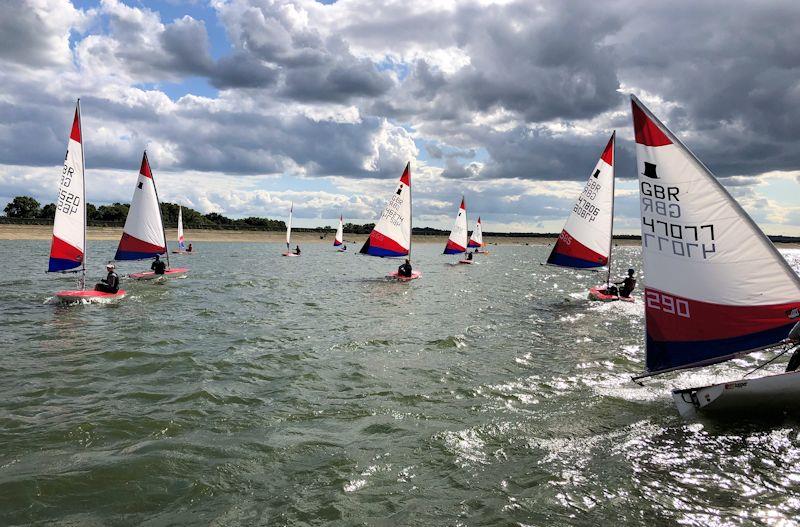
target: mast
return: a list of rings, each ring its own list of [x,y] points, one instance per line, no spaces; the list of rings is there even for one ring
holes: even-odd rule
[[[147,158],[146,149],[144,155],[145,160],[150,171],[151,178],[153,182],[153,186],[155,193],[156,197],[156,201],[158,205],[159,216],[161,221],[162,230],[162,234],[164,238],[164,244],[165,254],[167,262],[167,268],[170,269],[171,268],[170,264],[169,255],[168,244],[165,232],[163,217],[160,200],[158,196],[157,190],[157,186],[149,164],[149,159]]]
[[[616,147],[615,140],[616,130],[614,130],[612,134],[612,175],[611,179],[612,185],[611,211],[610,226],[609,248],[607,262],[607,276],[606,285],[610,284],[610,279],[612,271],[612,260],[613,238],[614,211],[615,193],[615,172],[616,166],[615,151]]]
[[[78,98],[77,105],[78,119],[78,123],[81,139],[81,145],[83,177],[82,179],[84,204],[83,241],[84,254],[82,260],[81,277],[80,281],[82,290],[85,290],[86,264],[86,259],[88,252],[88,247],[86,242],[87,236],[88,206],[87,208],[86,197],[85,182],[86,178],[85,169],[85,158],[82,129],[82,120],[80,110],[80,98]]]

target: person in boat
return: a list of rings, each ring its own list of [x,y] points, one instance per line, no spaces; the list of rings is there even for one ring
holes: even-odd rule
[[[298,244],[294,252],[296,255],[300,255],[301,254],[301,250],[300,249]]]
[[[466,256],[466,259],[469,261],[473,260],[473,252],[471,251],[472,252],[468,252]]]
[[[406,259],[405,262],[398,267],[398,276],[411,278],[412,274],[412,267],[409,259]]]
[[[187,247],[186,252],[190,252],[189,253],[193,251],[193,248],[191,242],[188,246],[188,249]]]
[[[119,278],[115,270],[115,265],[111,263],[106,264],[107,276],[95,285],[95,290],[107,293],[116,294],[119,290]]]
[[[164,275],[166,270],[166,264],[160,259],[159,255],[155,255],[155,259],[151,265],[151,270],[157,275]]]
[[[346,244],[343,244],[342,247],[343,248],[340,250],[345,251],[347,250],[347,248]]]
[[[631,267],[628,271],[628,276],[621,281],[615,282],[606,289],[605,293],[609,295],[616,295],[617,297],[628,298],[634,290],[636,285],[636,279],[634,278],[635,270]]]

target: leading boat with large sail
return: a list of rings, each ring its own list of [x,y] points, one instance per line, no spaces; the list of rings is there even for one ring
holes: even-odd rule
[[[410,161],[402,173],[396,190],[384,209],[380,218],[360,250],[361,254],[385,258],[395,258],[406,257],[410,262],[411,256],[412,213],[410,175]],[[397,270],[387,276],[404,281],[418,278],[422,274],[418,271],[412,269],[411,276],[401,276]]]
[[[633,379],[724,362],[745,354],[791,345],[790,334],[800,321],[800,279],[767,237],[701,161],[635,97],[631,95],[637,159],[642,237],[642,252],[645,278],[646,372]],[[759,413],[798,411],[800,398],[800,372],[749,378],[707,386],[673,390],[673,399],[682,417],[728,412],[755,411]]]
[[[54,220],[48,272],[69,273],[80,273],[80,289],[59,291],[55,293],[55,297],[66,302],[112,300],[124,297],[126,293],[123,289],[113,293],[85,289],[86,262],[86,216],[85,167],[80,108],[80,100],[78,100],[75,112],[61,176]]]
[[[162,255],[166,255],[166,268],[163,274],[157,274],[152,271],[134,273],[128,276],[134,279],[141,280],[161,279],[167,277],[185,277],[190,269],[184,268],[171,268],[167,248],[166,239],[156,186],[146,152],[144,152],[134,193],[123,229],[123,233],[114,260],[138,260],[149,259]]]

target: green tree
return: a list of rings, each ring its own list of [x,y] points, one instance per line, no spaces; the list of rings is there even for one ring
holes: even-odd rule
[[[38,216],[40,209],[40,205],[38,201],[31,197],[27,196],[17,196],[5,207],[4,211],[7,216],[11,218],[35,218]]]
[[[56,208],[55,203],[50,203],[43,206],[40,211],[38,215],[39,218],[53,220],[55,216]]]

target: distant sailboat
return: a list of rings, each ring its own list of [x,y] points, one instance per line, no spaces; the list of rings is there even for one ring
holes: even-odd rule
[[[646,372],[634,379],[727,361],[744,354],[782,345],[800,319],[800,279],[761,230],[694,154],[635,97],[631,95],[639,181],[643,257],[645,280]],[[673,398],[682,416],[734,412],[737,417],[748,410],[763,414],[771,412],[797,411],[800,398],[800,372],[792,372],[696,388],[673,390]]]
[[[188,254],[185,241],[183,225],[182,216],[182,209],[179,205],[179,210],[177,222],[177,250],[172,251],[173,254]]]
[[[468,242],[468,248],[473,248],[476,250],[474,252],[478,254],[488,254],[488,251],[481,251],[480,249],[485,246],[482,236],[482,226],[481,219],[482,218],[478,217],[477,222]]]
[[[59,186],[48,267],[48,272],[73,272],[80,273],[80,289],[59,291],[54,294],[58,299],[70,302],[79,301],[91,301],[101,299],[117,299],[125,296],[125,290],[120,290],[116,293],[108,293],[85,289],[86,261],[86,217],[85,168],[79,100],[76,107]]]
[[[347,246],[343,246],[343,218],[340,214],[340,217],[336,233],[334,239],[333,246],[338,247],[339,252],[345,252]]]
[[[362,247],[359,253],[380,257],[408,257],[410,261],[412,224],[412,211],[410,177],[410,161],[400,178],[397,189],[387,204],[380,218]],[[398,272],[394,271],[388,276],[402,280],[407,280],[417,278],[422,274],[418,271],[413,271],[411,277],[398,276]]]
[[[157,255],[166,255],[166,271],[162,276],[150,271],[131,274],[130,277],[139,280],[158,279],[164,277],[183,277],[190,271],[186,268],[170,268],[169,257],[167,250],[166,239],[156,187],[152,172],[145,151],[142,161],[134,193],[123,229],[123,233],[114,260],[140,260],[153,258]]]
[[[290,211],[287,224],[286,237],[286,243],[287,251],[281,254],[282,256],[291,257],[295,257],[300,256],[300,254],[291,250],[290,246],[291,242],[292,221],[293,209],[293,201],[290,205]]]
[[[463,195],[455,221],[443,253],[447,255],[462,254],[466,252],[468,243],[467,220],[466,207]],[[458,262],[471,265],[472,260],[465,259]]]

